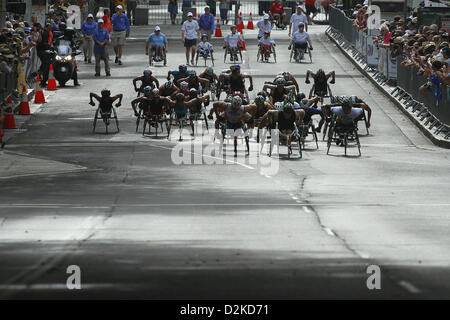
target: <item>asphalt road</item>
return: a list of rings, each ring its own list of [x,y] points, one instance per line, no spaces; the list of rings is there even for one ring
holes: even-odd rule
[[[237,159],[205,154],[202,161],[201,135],[192,140],[188,135],[181,144],[164,138],[146,137],[136,133],[130,102],[135,96],[130,80],[146,67],[143,42],[133,41],[127,45],[123,66],[113,65],[110,79],[94,77],[93,65],[80,64],[80,88],[67,87],[51,94],[47,103],[28,122],[24,131],[13,138],[2,155],[0,190],[0,298],[247,298],[251,299],[312,298],[450,298],[450,236],[449,229],[450,151],[433,146],[372,84],[367,81],[325,36],[323,25],[310,28],[314,44],[313,64],[292,64],[288,62],[287,35],[275,30],[274,35],[278,42],[278,64],[256,64],[256,42],[248,37],[243,69],[254,76],[256,89],[280,71],[289,69],[296,77],[306,93],[312,86],[303,84],[306,68],[335,70],[338,77],[332,91],[340,95],[358,94],[373,108],[373,123],[368,136],[361,129],[362,157],[344,157],[342,147],[332,146],[332,155],[326,155],[325,143],[320,142],[318,151],[309,143],[302,159],[287,160],[283,149],[270,160],[264,151],[257,155],[258,145],[251,139],[251,157],[244,157],[242,143]],[[113,94],[123,93],[125,98],[118,112],[121,130],[118,134],[104,135],[101,123],[98,135],[91,132],[95,108],[88,105],[88,92],[100,92],[103,87],[109,87]],[[68,290],[66,285],[68,265],[78,265],[81,269],[81,290]],[[369,290],[366,286],[368,265],[378,265],[381,270],[381,290]],[[171,40],[168,60],[172,69],[184,61],[181,44]],[[179,165],[173,147],[184,148],[187,163]],[[169,68],[154,67],[153,71],[162,82]],[[220,52],[215,70],[224,68]],[[356,154],[356,148],[350,148],[350,154]]]

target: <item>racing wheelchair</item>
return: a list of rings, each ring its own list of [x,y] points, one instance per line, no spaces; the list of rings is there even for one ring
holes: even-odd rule
[[[198,64],[199,57],[200,57],[205,60],[204,61],[205,68],[207,65],[207,60],[210,59],[211,59],[212,66],[214,66],[214,58],[213,51],[211,50],[207,52],[200,52],[199,48],[198,50],[197,48],[196,57],[196,67]]]
[[[243,63],[242,51],[242,47],[240,46],[238,46],[236,51],[232,53],[230,48],[228,47],[230,46],[224,46],[225,51],[224,56],[224,63],[228,62],[227,61],[227,56],[230,56],[229,61],[232,63]],[[238,57],[239,55],[239,59]]]
[[[162,55],[161,57],[155,56],[155,51],[157,50],[153,47],[151,47],[151,48],[149,51],[149,65],[152,66],[156,63],[163,62],[164,67],[165,66],[167,65],[167,60],[166,49],[164,46],[162,49]]]
[[[361,156],[361,152],[360,148],[361,148],[359,139],[358,132],[357,122],[353,122],[348,125],[344,125],[336,121],[334,117],[331,121],[329,130],[328,134],[327,149],[327,156],[329,153],[332,142],[334,142],[338,145],[344,146],[344,153],[347,157],[347,149],[349,145],[349,142],[354,142],[358,149],[359,156]]]
[[[268,127],[270,138],[271,139],[267,139],[269,144],[268,155],[270,157],[272,156],[273,148],[278,139],[278,150],[280,145],[284,144],[287,148],[288,153],[287,154],[289,160],[293,153],[295,143],[297,146],[299,158],[300,160],[302,157],[302,137],[298,128],[294,122],[294,130],[288,134],[284,134],[279,130],[277,125],[273,128]]]
[[[238,139],[245,140],[246,148],[246,153],[247,157],[250,153],[249,146],[249,137],[248,132],[249,132],[247,123],[243,121],[238,123],[234,125],[230,124],[223,118],[219,122],[219,130],[222,138],[220,148],[220,153],[222,154],[225,143],[225,141],[230,141],[228,140],[233,139],[234,151],[234,157],[237,157],[237,151]]]
[[[292,44],[291,47],[290,58],[289,62],[292,62],[293,60],[296,62],[301,63],[301,61],[302,59],[303,60],[306,54],[308,54],[310,59],[310,63],[312,63],[312,55],[310,47],[307,45],[305,48],[305,49],[295,47],[295,44]],[[304,57],[301,59],[300,58],[300,57]]]
[[[117,134],[120,131],[119,126],[119,122],[115,108],[112,106],[110,110],[106,111],[107,110],[101,110],[100,106],[99,106],[96,111],[93,123],[93,133],[97,132],[96,131],[96,128],[97,120],[101,120],[100,119],[104,122],[105,126],[106,134],[110,133],[109,132],[109,128],[108,130],[111,120],[112,119],[114,119],[116,124],[117,132],[116,130]],[[120,106],[120,104],[116,104],[116,108]]]
[[[311,135],[313,140],[312,140],[316,145],[316,149],[319,149],[318,140],[317,134],[313,119],[311,118],[308,123],[301,124],[298,128],[300,137],[301,139],[302,148],[305,149],[306,139],[308,135]]]
[[[269,63],[271,55],[273,58],[275,64],[277,62],[276,57],[276,52],[275,47],[273,44],[269,50],[264,48],[265,47],[260,46],[257,53],[257,62],[265,62]]]

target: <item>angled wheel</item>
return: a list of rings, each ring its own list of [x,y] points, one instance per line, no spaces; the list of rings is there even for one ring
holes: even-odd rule
[[[117,132],[120,132],[119,123],[119,122],[116,111],[113,107],[113,112],[116,124],[117,130]]]
[[[210,53],[211,55],[212,66],[214,66],[214,59],[213,52]]]
[[[260,50],[258,50],[257,55],[257,62],[260,62],[260,56],[261,58]]]
[[[226,61],[228,49],[225,49],[224,58],[224,63],[226,63]]]
[[[95,115],[93,125],[93,133],[95,133],[96,125],[97,122],[99,109],[97,109]]]
[[[198,65],[199,53],[197,49],[196,56],[196,67]]]
[[[276,51],[274,46],[273,48],[273,52],[274,62],[276,63],[277,62],[276,57]]]

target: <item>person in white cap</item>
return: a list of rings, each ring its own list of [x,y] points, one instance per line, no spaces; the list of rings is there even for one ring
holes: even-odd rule
[[[263,19],[263,20],[258,21],[257,24],[256,24],[259,29],[258,36],[258,40],[260,40],[263,36],[264,38],[264,34],[267,30],[270,34],[272,27],[270,21],[270,17],[268,14],[264,14]]]
[[[98,27],[93,36],[94,43],[95,65],[95,76],[100,76],[100,64],[103,59],[105,66],[105,70],[106,76],[110,76],[110,70],[107,52],[106,46],[110,38],[108,30],[104,26],[104,22],[101,18],[97,22]]]
[[[122,65],[121,59],[123,46],[126,38],[129,34],[130,30],[130,25],[129,21],[127,17],[123,12],[123,8],[120,4],[117,7],[116,13],[112,16],[111,21],[113,29],[111,36],[112,42],[114,47],[115,55],[116,53],[115,63]]]
[[[297,5],[296,13],[292,14],[291,18],[290,19],[289,31],[288,36],[290,37],[293,29],[295,33],[298,29],[299,22],[300,23],[305,23],[305,30],[308,31],[308,21],[307,16],[303,13],[303,9],[301,5]]]
[[[189,65],[189,55],[191,51],[191,64],[194,65],[194,59],[197,48],[197,41],[199,37],[199,26],[197,22],[193,20],[193,15],[191,11],[187,15],[187,20],[183,24],[181,29],[182,41],[186,50],[186,57],[187,65]]]
[[[165,34],[161,33],[161,30],[159,26],[155,26],[154,33],[151,34],[146,41],[146,55],[149,55],[149,49],[150,45],[152,50],[155,52],[154,57],[155,57],[155,61],[162,61],[163,51],[164,47],[167,54],[168,50],[168,42],[166,37]],[[149,61],[149,64],[151,64],[151,61]]]
[[[84,39],[83,43],[84,61],[90,63],[91,63],[92,54],[93,48],[93,35],[95,31],[97,28],[97,24],[94,20],[94,18],[92,14],[88,14],[88,16],[86,20],[83,24],[81,29]]]

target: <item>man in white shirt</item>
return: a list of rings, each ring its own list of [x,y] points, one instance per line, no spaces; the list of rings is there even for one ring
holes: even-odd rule
[[[237,28],[234,24],[232,27],[231,25],[231,33],[229,34],[224,38],[225,46],[229,48],[231,55],[231,61],[233,61],[233,59],[238,60],[237,58],[238,44],[239,41],[243,41],[241,34],[237,32]]]
[[[312,50],[312,43],[309,34],[303,30],[305,26],[303,23],[299,23],[298,27],[298,31],[293,33],[291,40],[291,44],[289,45],[289,49],[290,51],[292,45],[294,45],[295,49],[301,49],[296,51],[301,54],[298,58],[296,55],[296,59],[303,59],[303,54],[309,43],[310,50]]]
[[[304,23],[306,32],[308,31],[308,25],[307,20],[308,20],[306,16],[303,12],[302,6],[298,5],[297,8],[297,12],[292,15],[290,20],[289,31],[288,35],[290,38],[291,34],[291,32],[293,29],[295,33],[298,29],[299,22],[300,23]]]
[[[194,65],[194,61],[195,53],[197,49],[197,41],[199,37],[199,26],[197,22],[193,20],[193,15],[191,11],[187,15],[187,20],[183,24],[181,29],[182,33],[182,40],[186,49],[186,57],[187,65],[189,65],[189,54],[191,50],[191,64]]]
[[[265,14],[263,18],[263,20],[258,21],[257,24],[256,24],[259,29],[258,36],[258,40],[259,40],[263,37],[265,32],[271,32],[271,25],[270,20],[269,22],[270,16],[267,14]]]

